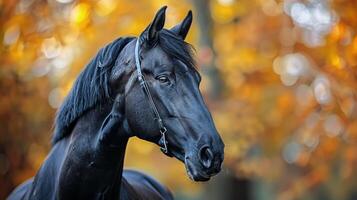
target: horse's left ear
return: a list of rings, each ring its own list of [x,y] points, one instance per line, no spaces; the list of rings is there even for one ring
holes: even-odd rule
[[[179,24],[170,29],[173,32],[178,36],[185,40],[186,37],[191,26],[192,22],[192,11],[190,10],[184,20]]]
[[[156,14],[154,19],[146,29],[145,31],[147,32],[147,40],[151,43],[155,43],[157,39],[158,35],[158,32],[163,29],[165,22],[165,13],[167,6],[163,6]]]

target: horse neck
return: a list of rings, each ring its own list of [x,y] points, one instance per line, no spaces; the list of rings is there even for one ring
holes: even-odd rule
[[[98,190],[105,195],[111,197],[118,197],[120,190],[126,146],[128,141],[128,136],[117,134],[123,132],[123,125],[111,130],[113,136],[109,135],[111,138],[106,139],[111,142],[108,144],[98,144],[98,140],[105,131],[104,129],[113,124],[107,119],[110,119],[111,104],[106,106],[99,106],[89,111],[78,120],[72,132],[71,140],[69,149],[74,148],[78,149],[76,155],[71,156],[81,155],[81,162],[75,161],[83,166],[78,166],[78,170],[82,170],[84,165],[87,167],[86,171],[91,177],[89,181],[86,181],[86,191],[94,191]],[[67,166],[65,161],[65,167],[71,167],[72,163],[68,163]],[[72,155],[66,155],[69,157]]]

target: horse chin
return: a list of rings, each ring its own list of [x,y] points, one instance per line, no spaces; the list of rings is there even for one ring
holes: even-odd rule
[[[190,179],[197,182],[204,182],[210,180],[210,177],[212,177],[208,175],[204,172],[199,170],[195,166],[190,160],[186,159],[185,160],[185,165],[187,174]]]

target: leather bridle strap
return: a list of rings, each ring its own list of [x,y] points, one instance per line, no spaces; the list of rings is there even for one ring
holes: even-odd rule
[[[159,128],[161,136],[159,143],[161,149],[163,153],[168,154],[168,149],[167,145],[168,145],[166,138],[166,134],[167,130],[160,115],[152,97],[150,90],[141,70],[141,65],[139,57],[139,55],[140,35],[137,39],[135,49],[135,62],[138,79],[139,82],[149,102],[151,108],[155,116],[155,120],[157,121]]]

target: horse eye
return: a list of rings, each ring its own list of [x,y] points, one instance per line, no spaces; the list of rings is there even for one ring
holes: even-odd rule
[[[158,76],[157,79],[158,80],[162,83],[168,83],[169,82],[169,78],[166,76]]]

